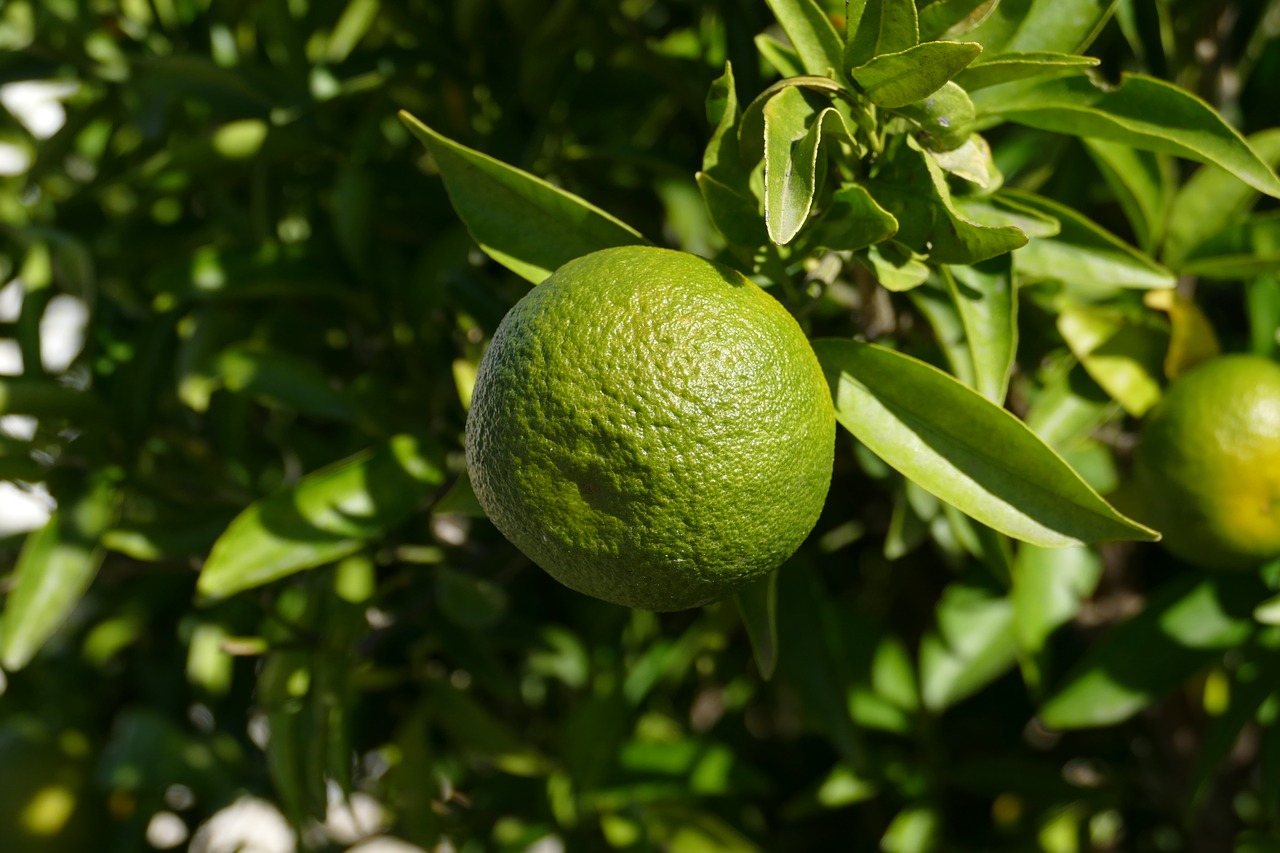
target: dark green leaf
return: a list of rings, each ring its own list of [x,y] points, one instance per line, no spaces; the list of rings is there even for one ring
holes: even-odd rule
[[[1163,236],[1164,220],[1169,207],[1174,179],[1169,161],[1165,157],[1117,143],[1093,139],[1085,141],[1085,146],[1114,193],[1135,233],[1140,248],[1147,253],[1153,252]]]
[[[755,37],[754,42],[760,54],[775,70],[783,78],[787,78],[799,76],[805,73],[800,57],[792,48],[782,43],[765,33],[761,33]]]
[[[863,185],[846,184],[832,194],[831,203],[814,225],[811,237],[814,244],[838,251],[854,251],[880,242],[893,236],[898,230],[897,220],[880,206]]]
[[[945,175],[941,169],[910,137],[907,145],[894,159],[891,167],[867,183],[867,188],[878,203],[898,220],[899,229],[895,239],[936,264],[973,264],[1001,255],[1026,244],[1027,238],[1015,228],[981,226],[964,219],[954,207]]]
[[[351,421],[355,415],[354,408],[344,395],[332,386],[323,371],[310,361],[288,353],[270,351],[251,344],[232,346],[219,354],[212,364],[212,372],[230,391],[247,394],[271,406],[287,408],[304,414],[344,421]]]
[[[962,35],[980,24],[994,9],[1000,0],[934,0],[918,6],[919,34],[922,42],[944,37],[954,37]]]
[[[1089,548],[1045,549],[1024,543],[1019,549],[1011,571],[1012,587],[1010,595],[1013,606],[1013,633],[1024,659],[1024,672],[1030,685],[1037,690],[1041,687],[1047,667],[1046,641],[1053,632],[1076,616],[1083,601],[1092,594],[1102,575],[1102,563],[1095,550]]]
[[[1236,226],[1231,227],[1198,244],[1181,263],[1180,270],[1185,273],[1211,279],[1246,279],[1280,270],[1280,213],[1269,211]]]
[[[851,77],[869,100],[878,105],[889,108],[903,107],[927,97],[935,92],[973,61],[983,51],[979,44],[966,42],[926,42],[895,53],[878,55],[850,72]]]
[[[697,182],[711,219],[717,228],[732,245],[747,247],[757,247],[769,240],[763,217],[759,211],[756,200],[753,196],[746,196],[707,174],[700,172],[697,176]]]
[[[1175,276],[1149,256],[1119,239],[1076,211],[1041,196],[1021,191],[1006,190],[1000,195],[1018,205],[1056,219],[1061,225],[1056,236],[1035,239],[1018,252],[1016,259],[1019,275],[1028,280],[1053,279],[1098,292],[1098,288],[1153,288],[1172,287],[1176,282]]]
[[[1169,210],[1164,237],[1164,256],[1167,263],[1176,266],[1201,243],[1239,221],[1258,199],[1258,191],[1223,169],[1213,166],[1205,166],[1192,175],[1177,193]],[[1255,133],[1248,138],[1249,144],[1266,165],[1273,170],[1280,164],[1280,128]]]
[[[1116,512],[1018,419],[941,371],[892,350],[852,341],[824,339],[813,342],[832,389],[838,421],[886,462],[935,495],[1004,534],[1045,546],[1058,547],[1112,539],[1155,539],[1155,534]]]
[[[1119,86],[1104,86],[1087,77],[1024,81],[983,89],[972,96],[979,115],[1012,121],[1036,128],[1088,138],[1098,138],[1220,166],[1254,188],[1269,195],[1280,197],[1280,179],[1247,142],[1208,105],[1188,92],[1162,80],[1140,75],[1124,75]]]
[[[721,181],[737,179],[746,176],[740,155],[735,132],[740,115],[732,66],[726,61],[724,74],[713,82],[707,96],[706,107],[708,120],[715,126],[712,136],[705,149],[702,162],[702,171]]]
[[[1080,53],[1094,40],[1115,9],[1118,0],[1002,0],[980,26],[972,30],[966,37],[980,42],[992,53],[1051,51],[1061,53]]]
[[[1112,725],[1126,719],[1166,695],[1220,658],[1224,652],[1246,641],[1255,628],[1249,612],[1265,590],[1259,578],[1245,575],[1219,575],[1207,578],[1189,577],[1170,582],[1154,596],[1141,613],[1112,630],[1101,643],[1094,645],[1042,707],[1040,715],[1045,724],[1058,730]]]
[[[480,247],[497,261],[536,285],[565,262],[603,248],[646,243],[643,237],[631,227],[579,197],[558,188],[537,177],[445,138],[403,110],[399,117],[431,153],[437,164],[455,209]]]
[[[844,70],[841,66],[843,48],[840,39],[830,19],[815,0],[766,0],[799,56],[803,67],[807,73],[818,76],[824,76],[834,72],[840,76]]]
[[[916,45],[920,42],[917,8],[914,0],[860,0],[848,6],[844,59],[846,69],[854,68],[862,65],[879,55],[900,52]]]
[[[206,598],[222,598],[347,556],[407,518],[424,498],[445,481],[440,450],[403,434],[374,451],[367,451],[310,474],[296,484],[264,498],[241,513],[216,542],[200,575],[197,590]]]
[[[969,92],[1003,84],[1031,78],[1046,79],[1085,73],[1090,68],[1096,67],[1101,62],[1096,58],[1061,53],[1035,52],[1031,53],[1002,53],[981,57],[957,76],[956,81]]]
[[[762,678],[767,681],[771,679],[776,668],[779,654],[777,631],[777,571],[773,571],[764,580],[758,581],[740,589],[735,593],[734,598],[750,639],[757,667]]]

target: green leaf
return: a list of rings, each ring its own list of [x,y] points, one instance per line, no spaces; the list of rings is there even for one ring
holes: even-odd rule
[[[1057,318],[1058,329],[1073,353],[1096,382],[1131,415],[1140,417],[1159,401],[1162,391],[1163,364],[1169,341],[1168,327],[1152,321],[1152,315],[1097,306],[1064,309]]]
[[[877,203],[865,187],[857,184],[845,184],[832,194],[831,203],[815,223],[810,238],[815,245],[838,251],[855,251],[890,238],[897,232],[898,226],[897,220]]]
[[[803,67],[807,73],[818,76],[825,76],[833,72],[839,75],[843,73],[842,62],[843,47],[840,38],[825,11],[813,0],[767,0],[768,5],[799,56]]]
[[[761,33],[755,37],[754,44],[761,55],[775,70],[783,79],[802,75],[805,73],[800,57],[791,47],[782,43],[765,33]]]
[[[1094,40],[1115,9],[1118,0],[1002,0],[980,26],[970,31],[966,38],[981,42],[992,53],[1049,51],[1063,53],[1080,53]]]
[[[312,362],[290,353],[267,350],[254,344],[240,344],[223,350],[212,363],[212,372],[230,391],[247,394],[270,406],[288,409],[304,414],[350,422],[355,416],[355,409],[345,396],[331,385],[325,373]]]
[[[923,257],[916,254],[906,247],[892,240],[885,240],[857,253],[856,257],[874,276],[880,285],[891,291],[898,292],[909,291],[925,283],[931,272],[930,267],[923,262]]]
[[[920,41],[917,9],[914,0],[860,0],[847,6],[844,68],[855,68],[882,54],[896,53],[917,45]]]
[[[96,420],[101,427],[101,421],[110,417],[110,413],[98,397],[89,391],[77,390],[53,380],[0,377],[0,416],[13,415],[28,415],[36,417]]]
[[[735,133],[740,113],[732,67],[727,61],[723,75],[713,82],[706,98],[706,111],[708,119],[715,127],[711,138],[704,151],[701,171],[721,181],[730,181],[745,177],[745,169],[742,162]]]
[[[480,247],[495,260],[531,282],[539,283],[565,262],[600,249],[648,242],[637,231],[594,205],[543,180],[440,135],[407,112],[401,111],[400,118],[431,153],[437,164],[453,206]]]
[[[823,339],[813,342],[831,387],[838,421],[883,460],[932,493],[981,522],[1010,536],[1047,547],[1060,547],[1114,539],[1156,539],[1154,533],[1119,514],[1082,481],[1074,471],[1018,419],[936,368],[891,350],[847,340]]]
[[[938,712],[973,694],[1007,671],[1015,663],[1017,647],[1013,641],[1013,605],[1007,598],[993,596],[989,591],[957,582],[947,585],[937,606],[935,627],[924,635],[919,649],[922,699],[926,708]]]
[[[1032,400],[1025,416],[1026,424],[1048,444],[1060,452],[1070,450],[1088,437],[1118,410],[1118,405],[1097,384],[1074,358],[1060,359],[1043,381],[1041,389]]]
[[[1224,652],[1246,641],[1255,628],[1249,612],[1266,590],[1258,578],[1246,575],[1218,575],[1206,578],[1188,576],[1165,585],[1149,602],[1141,613],[1118,626],[1090,650],[1041,708],[1040,717],[1046,725],[1057,730],[1106,726],[1121,722],[1164,696],[1221,658]]]
[[[765,218],[770,237],[777,245],[786,245],[797,235],[808,219],[815,195],[825,174],[823,139],[831,134],[852,141],[854,135],[835,108],[816,109],[799,87],[786,87],[775,94],[764,106]]]
[[[1165,217],[1170,203],[1174,178],[1167,158],[1117,143],[1094,139],[1085,140],[1085,147],[1115,195],[1134,231],[1139,246],[1147,253],[1152,253],[1162,237]]]
[[[965,196],[953,196],[953,204],[961,215],[978,224],[989,226],[1013,226],[1030,238],[1053,237],[1061,233],[1061,223],[1051,215],[1021,204],[1006,194],[983,197]],[[1027,254],[1025,249],[1019,252],[1019,260]]]
[[[869,100],[878,105],[889,108],[902,107],[928,97],[936,91],[972,62],[983,51],[979,44],[967,42],[926,42],[895,53],[878,55],[850,72],[851,77]]]
[[[965,340],[972,359],[975,390],[996,404],[1002,404],[1007,390],[1017,345],[1016,296],[1011,255],[1005,255],[971,266],[943,266],[939,272],[956,306],[965,331]]]
[[[1096,289],[1103,288],[1155,288],[1174,287],[1176,276],[1149,256],[1106,231],[1078,212],[1041,196],[1017,190],[1003,190],[1000,196],[1022,207],[1056,219],[1060,224],[1058,235],[1035,239],[1017,253],[1016,261],[1019,274],[1025,280],[1061,280],[1073,286]]]
[[[895,113],[907,119],[921,131],[923,140],[931,150],[947,151],[961,147],[970,137],[975,127],[975,112],[973,104],[966,92],[953,81],[949,81],[927,98],[894,109]]]
[[[1103,86],[1086,77],[1023,81],[984,89],[972,95],[979,116],[1002,119],[1045,130],[1088,138],[1098,138],[1220,166],[1257,190],[1280,198],[1280,178],[1230,125],[1207,104],[1190,93],[1164,81],[1141,75],[1125,74],[1119,86]]]
[[[1102,563],[1095,550],[1088,548],[1045,549],[1024,543],[1018,550],[1011,572],[1012,586],[1010,596],[1013,606],[1013,633],[1024,661],[1023,671],[1030,686],[1038,690],[1043,684],[1045,673],[1049,670],[1046,643],[1051,634],[1076,616],[1083,601],[1092,594],[1102,576]]]
[[[1100,64],[1100,60],[1090,57],[1048,52],[1002,53],[981,57],[957,75],[956,82],[971,93],[981,89],[1032,78],[1042,79],[1081,74]]]
[[[899,229],[895,239],[936,264],[973,264],[1001,255],[1026,244],[1027,238],[1015,228],[982,226],[967,220],[953,206],[945,172],[909,137],[908,145],[898,153],[881,174],[867,183],[867,187],[878,203],[898,220]]]
[[[922,42],[943,37],[952,37],[961,35],[979,25],[994,9],[1000,0],[934,0],[918,7],[919,33]]]
[[[704,172],[699,172],[695,177],[713,224],[732,245],[754,248],[763,244],[768,240],[768,233],[754,197],[744,195]]]
[[[254,503],[235,518],[215,544],[197,582],[198,593],[207,598],[222,598],[348,556],[406,519],[426,496],[445,481],[440,450],[406,435],[394,437],[378,449],[363,452],[310,474],[295,484]]]
[[[734,599],[749,636],[756,664],[762,678],[767,681],[772,679],[778,660],[777,609],[777,571],[773,571],[763,580],[752,583],[734,593]]]
[[[929,154],[941,169],[946,172],[971,182],[988,192],[995,192],[1003,182],[1003,177],[995,163],[989,145],[981,135],[973,133],[958,147],[948,150],[927,150]],[[959,210],[958,200],[953,197],[953,204]]]
[[[1170,327],[1169,344],[1163,362],[1164,375],[1169,379],[1174,379],[1197,364],[1214,358],[1221,354],[1221,347],[1210,321],[1191,300],[1181,295],[1175,290],[1157,290],[1144,293],[1144,305],[1163,311],[1168,315]]]
[[[15,671],[24,667],[65,622],[96,576],[105,554],[99,540],[115,518],[117,503],[117,487],[114,477],[100,475],[79,495],[59,506],[44,527],[29,535],[19,556],[0,625],[0,664],[6,670]]]
[[[1169,209],[1164,238],[1164,259],[1175,268],[1201,243],[1239,221],[1258,199],[1258,191],[1227,171],[1215,166],[1205,166],[1190,177],[1175,196]],[[1280,163],[1280,127],[1256,133],[1248,137],[1249,144],[1267,166],[1274,170]]]
[[[1280,270],[1280,212],[1268,211],[1221,232],[1196,246],[1180,265],[1180,270],[1185,273],[1211,279],[1247,279]]]

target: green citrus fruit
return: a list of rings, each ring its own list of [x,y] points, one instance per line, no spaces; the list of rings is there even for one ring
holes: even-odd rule
[[[602,250],[567,263],[518,302],[500,324],[478,370],[466,431],[467,463],[475,493],[494,524],[536,563],[568,587],[610,602],[644,609],[673,611],[707,603],[779,566],[798,548],[818,519],[830,483],[835,425],[830,393],[818,361],[798,324],[777,301],[736,271],[684,252],[633,246]]]
[[[1135,463],[1135,472],[1151,524],[1163,533],[1163,544],[1178,558],[1211,569],[1247,569],[1280,555],[1280,364],[1255,356],[1233,355],[1205,361],[1177,379],[1144,423]]]

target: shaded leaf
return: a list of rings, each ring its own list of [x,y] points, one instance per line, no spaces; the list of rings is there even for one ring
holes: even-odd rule
[[[222,598],[347,556],[407,518],[421,500],[444,482],[441,451],[410,436],[396,436],[378,449],[364,452],[306,476],[302,480],[251,505],[236,518],[216,542],[200,574],[197,589],[205,598]]]
[[[957,37],[979,25],[994,9],[1000,0],[934,0],[919,6],[918,13],[919,36],[923,42],[943,37]]]
[[[1175,267],[1200,244],[1238,222],[1258,199],[1258,191],[1224,169],[1214,166],[1204,166],[1187,180],[1174,198],[1169,209],[1164,238],[1164,259]],[[1280,127],[1259,132],[1248,137],[1249,144],[1267,166],[1274,170],[1280,163]]]
[[[777,571],[773,571],[766,578],[748,585],[735,592],[734,599],[749,636],[756,664],[762,678],[767,681],[771,679],[776,668],[779,654],[777,631]]]
[[[1245,575],[1220,575],[1182,578],[1165,585],[1141,613],[1118,626],[1088,652],[1041,708],[1040,715],[1045,724],[1057,730],[1106,726],[1121,722],[1169,693],[1220,658],[1224,652],[1246,641],[1255,628],[1249,613],[1265,589],[1258,578]]]
[[[1002,404],[1007,390],[1017,345],[1016,293],[1011,256],[1005,255],[973,265],[942,267],[940,273],[957,309],[965,331],[965,338],[974,368],[974,389],[995,403]]]
[[[706,173],[700,171],[695,177],[713,224],[730,243],[738,246],[755,247],[764,244],[768,239],[768,233],[754,197],[744,195]]]
[[[1020,276],[1031,280],[1052,279],[1087,288],[1153,288],[1174,287],[1176,276],[1149,256],[1121,240],[1070,208],[1038,195],[1016,190],[1003,190],[1000,196],[1020,206],[1056,219],[1060,227],[1057,235],[1035,239],[1017,253],[1016,262]]]
[[[1044,79],[1085,73],[1088,69],[1100,65],[1100,59],[1063,53],[1042,52],[1020,53],[1009,53],[1005,52],[980,58],[957,75],[956,81],[970,93],[989,87],[1031,78]]]
[[[638,232],[598,207],[537,177],[445,138],[403,110],[399,117],[431,153],[438,166],[453,206],[480,247],[498,262],[529,281],[539,283],[565,262],[603,248],[647,243]]]
[[[982,51],[981,45],[967,42],[926,42],[895,53],[879,55],[851,71],[850,75],[869,100],[878,105],[890,108],[902,107],[928,97],[940,88],[973,61]]]
[[[1002,0],[980,26],[970,31],[966,38],[981,42],[992,53],[1049,51],[1063,53],[1080,53],[1094,40],[1115,9],[1118,0]]]
[[[1148,253],[1152,252],[1162,237],[1165,217],[1171,200],[1173,177],[1167,158],[1118,143],[1091,139],[1085,141],[1085,147],[1114,193],[1135,233],[1139,246]]]
[[[832,194],[831,203],[815,223],[810,238],[815,245],[838,251],[855,251],[890,238],[897,232],[898,226],[897,220],[877,203],[866,188],[857,184],[844,184]]]
[[[899,221],[899,229],[895,239],[936,264],[973,264],[1001,255],[1026,244],[1027,238],[1015,228],[982,226],[967,220],[955,209],[945,175],[940,168],[910,137],[907,145],[893,161],[891,167],[867,183],[867,187],[878,203]]]
[[[782,78],[787,78],[803,75],[805,70],[798,54],[790,47],[773,38],[766,33],[762,33],[755,36],[754,43],[761,56],[767,61]]]
[[[1198,244],[1180,264],[1180,272],[1212,279],[1243,279],[1280,271],[1280,212],[1270,211],[1229,228]]]
[[[927,490],[985,524],[1005,534],[1050,548],[1110,539],[1154,539],[1156,534],[1120,515],[1086,485],[1072,469],[1020,421],[936,368],[891,350],[847,340],[821,339],[813,343],[831,386],[838,421],[881,458]]]
[[[983,89],[972,96],[980,115],[1008,120],[1045,130],[1089,138],[1098,138],[1220,166],[1254,188],[1269,195],[1280,197],[1280,179],[1235,129],[1198,97],[1165,81],[1141,75],[1126,74],[1117,87],[1103,86],[1086,77],[1024,81]]]
[[[925,283],[930,275],[930,267],[921,261],[923,256],[916,255],[907,248],[892,240],[887,240],[871,246],[857,254],[858,259],[874,276],[879,284],[889,290],[897,292],[908,291]]]
[[[1029,684],[1036,689],[1041,687],[1048,668],[1046,642],[1053,632],[1076,616],[1083,601],[1092,594],[1102,576],[1102,562],[1095,550],[1088,548],[1045,549],[1024,543],[1018,550],[1011,572],[1012,586],[1010,596],[1013,606],[1013,633],[1024,659],[1023,669]]]

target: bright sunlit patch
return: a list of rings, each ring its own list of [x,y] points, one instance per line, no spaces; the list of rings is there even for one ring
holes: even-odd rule
[[[24,148],[8,143],[0,142],[0,176],[15,176],[24,174],[32,164],[30,155]]]
[[[60,373],[66,370],[83,348],[85,332],[90,317],[86,304],[72,295],[61,294],[52,298],[41,320],[41,358],[46,371],[50,373]]]
[[[12,114],[38,139],[46,139],[53,135],[66,123],[66,111],[60,101],[76,93],[79,89],[79,83],[44,81],[21,81],[0,86],[0,103]]]
[[[5,536],[32,531],[43,527],[48,521],[56,503],[42,485],[25,489],[9,482],[0,482],[0,536]]]

